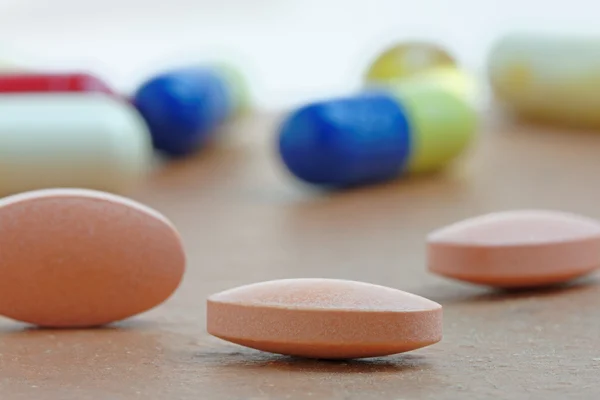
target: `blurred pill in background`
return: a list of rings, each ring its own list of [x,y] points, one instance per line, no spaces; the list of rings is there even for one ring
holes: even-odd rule
[[[394,178],[404,173],[428,173],[441,169],[462,154],[474,137],[477,127],[476,111],[467,99],[432,80],[415,80],[388,85],[386,91],[381,88],[346,98],[323,101],[308,105],[291,113],[281,126],[279,134],[279,150],[281,158],[290,172],[300,179],[309,183],[335,187],[350,186],[373,183]]]
[[[440,46],[433,43],[422,41],[410,41],[397,44],[387,49],[376,58],[369,67],[365,75],[365,81],[372,83],[386,83],[418,74],[437,67],[456,67],[457,63],[450,53]]]
[[[436,86],[451,92],[467,101],[475,107],[480,99],[479,86],[472,75],[461,69],[454,67],[442,66],[444,67],[435,67],[414,75],[405,78],[400,80],[390,81],[386,86],[395,86],[399,84],[405,85],[409,84],[413,86],[418,85],[423,85]]]
[[[4,48],[0,47],[0,54],[2,54],[3,58],[0,58],[0,73],[21,71],[25,69],[21,67],[26,63],[22,63],[22,57],[16,56],[18,57],[7,56],[13,52]]]
[[[0,71],[0,94],[17,93],[40,92],[95,92],[113,95],[115,94],[107,84],[100,79],[92,75],[85,73],[51,73],[47,74],[39,73],[26,73],[20,72]]]
[[[14,71],[18,69],[18,67],[12,63],[4,60],[0,60],[0,73]]]
[[[152,153],[149,133],[143,120],[131,105],[114,98],[100,94],[68,93],[25,93],[17,96],[0,94],[0,196],[28,190],[57,187],[78,187],[118,193],[126,192],[138,184],[148,172]]]
[[[214,67],[225,82],[229,91],[232,104],[231,116],[241,115],[249,111],[252,106],[252,101],[250,91],[244,76],[240,71],[229,64],[223,63],[214,64]]]
[[[410,121],[412,145],[407,167],[408,171],[414,173],[429,173],[441,169],[460,156],[475,138],[477,127],[477,114],[470,98],[464,96],[434,79],[408,80],[390,87]]]
[[[433,84],[445,88],[466,99],[474,105],[479,101],[478,87],[473,76],[462,69],[452,55],[440,46],[433,43],[412,41],[398,44],[383,52],[368,68],[363,80],[364,88],[383,88],[403,82],[413,82]]]
[[[181,157],[197,151],[212,139],[216,130],[225,122],[247,106],[248,98],[243,79],[239,73],[230,67],[209,66],[205,67],[194,67],[172,70],[151,78],[142,84],[133,96],[133,103],[144,118],[150,130],[154,147],[161,152],[172,157]]]
[[[569,36],[554,34],[512,33],[497,40],[490,50],[487,61],[488,75],[495,99],[507,110],[520,118],[575,127],[600,128],[600,51],[600,37],[586,36]]]
[[[390,93],[386,92],[361,93],[354,96],[315,103],[301,108],[290,115],[281,127],[279,142],[280,155],[289,170],[299,178],[313,184],[340,186],[355,185],[391,179],[401,172],[407,162],[411,146],[410,129],[406,114]]]

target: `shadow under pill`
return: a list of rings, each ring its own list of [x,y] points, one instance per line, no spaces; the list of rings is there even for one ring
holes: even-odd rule
[[[334,361],[298,358],[272,354],[244,348],[236,349],[225,345],[211,348],[208,352],[197,353],[183,369],[194,372],[194,376],[203,376],[202,387],[206,392],[207,385],[214,391],[221,393],[223,398],[243,398],[304,399],[309,398],[330,399],[343,392],[349,398],[355,398],[352,393],[372,393],[369,398],[376,398],[378,393],[393,393],[401,388],[403,398],[423,398],[432,394],[442,394],[447,387],[446,379],[436,372],[435,359],[417,354],[403,354],[379,358]]]
[[[597,129],[596,120],[592,123],[586,122],[582,122],[573,120],[566,122],[540,117],[520,117],[516,116],[513,123],[530,128],[532,134],[551,134],[564,135],[564,130],[569,129],[569,136],[576,135],[579,137],[588,136],[591,138],[597,137]]]
[[[572,142],[576,142],[571,139],[575,135],[578,139],[587,138],[595,141],[599,140],[597,133],[597,125],[595,121],[591,123],[584,121],[577,121],[573,120],[565,122],[557,119],[531,116],[526,117],[517,115],[499,107],[491,116],[490,121],[494,127],[494,131],[500,129],[503,135],[507,136],[522,137],[524,132],[528,136],[549,138],[547,136],[553,136],[567,138]],[[565,136],[565,128],[570,132]]]
[[[488,302],[518,299],[524,299],[534,297],[539,298],[560,295],[570,292],[575,292],[588,287],[594,286],[597,282],[589,279],[575,282],[555,284],[542,287],[538,287],[507,289],[498,289],[489,293],[481,294],[473,297],[469,301],[482,302]]]
[[[214,368],[240,371],[257,370],[279,372],[326,373],[346,374],[383,373],[400,373],[405,371],[426,369],[428,365],[425,357],[409,354],[380,358],[341,360],[310,359],[272,354],[253,351],[238,351],[225,354],[221,352],[197,354],[195,358],[199,361],[212,364]]]
[[[489,303],[523,299],[549,297],[576,293],[585,290],[592,290],[596,289],[600,290],[599,279],[592,277],[587,277],[568,282],[540,287],[507,289],[489,289],[484,291],[478,290],[474,291],[470,289],[462,291],[457,289],[450,291],[435,287],[420,292],[419,295],[426,297],[443,305],[455,305],[469,303]]]
[[[247,149],[241,146],[220,146],[216,143],[206,143],[203,148],[186,156],[173,158],[163,155],[158,155],[159,163],[164,167],[153,170],[152,186],[187,189],[201,187],[213,182],[219,182],[223,179],[233,179],[243,165],[247,164],[249,155]]]
[[[361,196],[365,195],[372,196],[382,195],[387,196],[394,194],[397,196],[402,197],[406,195],[406,190],[419,190],[434,185],[442,185],[450,187],[456,185],[460,186],[462,182],[451,174],[444,170],[439,170],[426,173],[422,173],[417,175],[408,174],[395,176],[377,181],[365,182],[358,184],[334,187],[311,186],[310,184],[298,183],[298,186],[309,187],[319,194],[326,194],[323,196],[309,199],[305,203],[329,202],[341,197]]]

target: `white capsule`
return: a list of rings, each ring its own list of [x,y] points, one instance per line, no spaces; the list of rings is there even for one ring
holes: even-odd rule
[[[13,94],[0,96],[0,196],[30,190],[54,187],[80,187],[117,193],[126,191],[140,180],[149,169],[152,152],[149,134],[145,123],[133,107],[121,100],[101,95],[79,94]]]
[[[491,49],[488,59],[488,70],[490,82],[496,98],[521,117],[566,125],[596,128],[600,127],[600,48],[600,37],[545,34],[514,33],[501,38]]]

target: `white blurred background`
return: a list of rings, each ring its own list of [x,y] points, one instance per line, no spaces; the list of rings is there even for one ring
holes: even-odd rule
[[[591,0],[265,0],[0,0],[0,60],[35,69],[85,69],[96,73],[120,90],[130,92],[147,76],[165,67],[218,60],[231,60],[248,76],[257,105],[262,108],[284,108],[312,99],[352,91],[359,83],[361,74],[372,58],[390,44],[403,39],[429,39],[444,45],[471,71],[481,73],[489,45],[499,35],[512,30],[536,30],[595,34],[599,32],[598,18],[600,2]]]

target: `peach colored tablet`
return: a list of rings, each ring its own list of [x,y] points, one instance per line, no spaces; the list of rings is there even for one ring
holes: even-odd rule
[[[560,283],[587,274],[600,266],[600,223],[595,220],[574,214],[555,211],[533,210],[521,210],[494,213],[465,220],[438,230],[428,235],[428,267],[433,273],[468,282],[508,288],[515,287],[527,287]]]
[[[177,288],[184,272],[185,258],[179,234],[166,218],[154,210],[122,197],[91,190],[65,189],[47,189],[19,194],[0,200],[0,315],[24,322],[46,327],[90,327],[117,321],[151,309],[166,300]]]
[[[210,334],[231,342],[263,351],[302,357],[330,359],[343,359],[382,356],[413,350],[439,342],[442,336],[442,308],[439,304],[419,296],[387,287],[353,281],[326,279],[286,279],[252,284],[225,291],[209,297],[207,304],[207,329]]]

